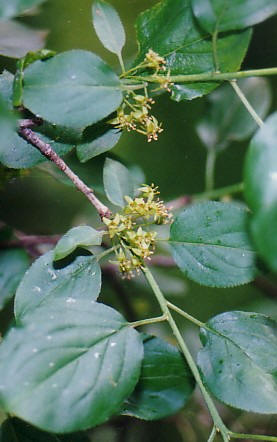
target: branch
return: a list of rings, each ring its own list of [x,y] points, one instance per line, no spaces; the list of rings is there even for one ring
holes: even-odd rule
[[[92,189],[87,186],[67,165],[64,161],[52,148],[50,144],[43,142],[35,132],[24,124],[27,121],[29,125],[30,120],[22,120],[19,129],[19,133],[27,142],[31,144],[36,148],[47,158],[54,163],[55,163],[58,168],[67,175],[67,176],[74,184],[78,190],[82,192],[96,209],[99,214],[101,218],[105,216],[106,217],[111,217],[111,212],[108,207],[103,204],[95,195]]]
[[[212,81],[221,81],[230,80],[248,77],[258,76],[262,76],[277,75],[277,67],[273,67],[275,68],[271,68],[248,70],[244,71],[232,72],[218,73],[220,72],[208,72],[199,74],[181,75],[166,76],[167,80],[174,83],[184,83]],[[159,79],[155,75],[141,76],[135,76],[130,76],[130,79],[147,82],[155,83],[159,83]],[[127,75],[125,78],[128,79]]]

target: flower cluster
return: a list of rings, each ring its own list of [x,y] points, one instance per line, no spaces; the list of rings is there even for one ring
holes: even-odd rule
[[[132,130],[142,134],[147,137],[148,142],[158,139],[158,134],[163,130],[157,120],[153,115],[149,115],[149,111],[154,100],[143,95],[139,95],[132,93],[131,97],[128,96],[124,101],[121,107],[118,109],[116,118],[109,121],[109,123],[120,129],[127,129],[128,132]]]
[[[159,54],[155,52],[151,49],[149,49],[145,56],[144,62],[143,62],[146,67],[154,69],[157,72],[161,70],[165,71],[166,69],[166,62],[165,58],[160,56]]]
[[[109,235],[114,245],[120,245],[116,252],[117,264],[124,277],[131,278],[134,274],[135,269],[138,273],[143,266],[145,259],[150,259],[155,249],[155,241],[157,233],[153,231],[145,230],[144,227],[153,224],[165,224],[170,222],[172,216],[162,202],[157,196],[159,193],[157,187],[144,185],[139,190],[141,195],[133,199],[129,197],[125,197],[127,203],[121,214],[117,213],[111,219],[103,218],[103,222],[106,224]]]

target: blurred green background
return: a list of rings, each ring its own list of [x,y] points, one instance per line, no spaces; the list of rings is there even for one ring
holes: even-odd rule
[[[135,163],[142,167],[148,183],[153,182],[160,187],[162,199],[169,200],[179,196],[203,191],[206,151],[195,131],[195,124],[205,111],[206,98],[198,99],[191,102],[175,103],[165,94],[156,100],[154,112],[163,123],[164,131],[157,142],[147,143],[142,136],[132,133],[124,134],[116,148],[112,152],[128,163]],[[25,232],[41,234],[63,233],[70,227],[79,223],[98,222],[92,207],[87,204],[85,198],[74,189],[64,185],[36,167],[22,176],[0,181],[0,219],[12,226]],[[199,286],[184,279],[177,269],[157,269],[158,278],[169,299],[203,321],[220,312],[237,309],[259,311],[277,318],[276,300],[277,296],[276,281],[272,275],[268,275],[268,285],[266,290],[253,284],[231,289],[212,289]],[[92,26],[91,13],[91,0],[47,0],[36,15],[19,19],[34,28],[45,29],[49,31],[46,47],[59,52],[75,48],[87,49],[97,53],[117,70],[117,58],[104,49],[98,40]],[[92,431],[90,436],[92,442],[148,442],[186,441],[190,442],[206,440],[210,421],[200,396],[196,395],[187,408],[176,416],[158,423],[144,423],[128,418],[117,419]],[[156,305],[142,279],[123,283],[109,279],[104,285],[102,297],[106,302],[119,308],[126,314],[136,314],[139,318],[159,314]],[[249,51],[243,65],[243,69],[259,68],[277,66],[277,16],[255,27]],[[218,157],[216,169],[216,188],[241,181],[244,156],[248,145],[248,141],[234,143]],[[127,42],[124,52],[125,60],[131,64],[137,49],[134,24],[138,13],[155,4],[155,0],[111,0],[121,17],[127,32]],[[256,416],[221,407],[222,414],[234,431],[277,433],[277,418]],[[95,183],[97,171],[102,163],[101,158],[91,160],[84,166],[78,166],[78,170],[85,167],[87,180]],[[194,352],[199,344],[195,330],[181,325]],[[276,109],[277,99],[277,79],[270,78],[273,96],[272,109]],[[14,71],[14,61],[2,57],[0,61],[1,67]],[[157,325],[147,330],[167,337],[167,329]],[[124,296],[114,296],[118,291],[118,283]],[[126,302],[132,310],[126,312]],[[95,164],[100,166],[96,171]]]

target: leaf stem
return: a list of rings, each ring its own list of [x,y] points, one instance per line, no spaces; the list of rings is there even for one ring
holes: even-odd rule
[[[205,175],[205,188],[206,192],[209,192],[213,190],[214,186],[215,162],[216,164],[216,149],[214,148],[209,148],[207,152],[206,164]]]
[[[231,80],[230,83],[237,95],[241,101],[244,105],[247,110],[250,114],[259,127],[262,127],[264,123],[263,122],[255,110],[247,99],[243,92],[242,91],[239,87],[236,80]]]
[[[271,436],[247,434],[236,433],[229,431],[229,434],[231,438],[238,439],[246,439],[257,440],[268,441],[277,442],[277,437],[273,436]]]
[[[96,209],[99,214],[101,218],[105,216],[110,218],[111,212],[108,207],[103,204],[95,195],[93,190],[86,185],[67,165],[61,157],[52,149],[51,145],[46,143],[39,138],[39,136],[28,127],[21,125],[19,129],[19,133],[27,142],[31,144],[39,150],[42,154],[56,165],[73,183],[78,190],[82,192]]]
[[[228,430],[222,420],[212,400],[210,395],[206,389],[202,381],[199,371],[183,338],[172,316],[168,306],[167,301],[162,293],[151,272],[147,267],[143,267],[143,271],[147,280],[153,291],[159,304],[163,314],[167,316],[167,320],[170,326],[180,348],[186,359],[189,366],[200,389],[214,422],[215,426],[220,432],[222,436],[224,442],[229,442]]]
[[[122,56],[122,53],[120,52],[118,53],[117,54],[117,55],[119,62],[122,72],[122,74],[125,74],[126,71],[125,68]]]
[[[163,314],[164,315],[160,315],[162,316],[146,319],[137,321],[129,323],[130,326],[135,327],[147,325],[156,323],[163,322],[167,320],[167,315]]]
[[[97,255],[96,256],[97,261],[99,261],[105,257],[112,253],[120,247],[120,245],[118,244],[108,249]]]
[[[219,69],[219,62],[217,48],[217,46],[218,30],[216,27],[216,29],[212,36],[212,42],[213,54],[215,70],[218,74],[220,72]]]
[[[216,436],[217,432],[216,427],[214,426],[207,442],[213,442]]]
[[[262,76],[277,75],[277,66],[272,68],[256,69],[243,71],[231,72],[209,72],[198,74],[187,74],[174,75],[167,77],[168,81],[178,83],[202,82],[209,81],[221,81],[230,80],[248,77],[258,76]],[[159,79],[155,76],[151,75],[145,76],[135,76],[129,77],[140,81],[144,81],[156,83],[160,83]]]
[[[167,302],[167,306],[172,310],[176,312],[185,318],[199,327],[201,327],[205,328],[205,324],[195,318],[175,305],[168,301]]]

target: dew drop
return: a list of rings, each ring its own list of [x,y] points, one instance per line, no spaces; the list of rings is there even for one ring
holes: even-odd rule
[[[38,349],[37,348],[33,348],[32,351],[33,353],[37,353],[38,351]]]
[[[53,270],[49,268],[48,271],[48,272],[50,275],[52,280],[56,280],[57,279],[57,275],[56,274]]]
[[[50,362],[49,365],[49,367],[54,367],[55,363],[54,362]]]
[[[51,335],[47,335],[46,339],[48,340],[52,340],[52,336]]]
[[[110,346],[113,347],[115,347],[117,345],[116,342],[111,342]]]
[[[66,303],[76,303],[76,299],[75,299],[71,297],[70,297],[66,299]]]
[[[33,291],[40,292],[41,292],[41,288],[39,286],[35,286],[34,288],[33,286]]]
[[[96,352],[95,354],[94,352],[94,356],[97,360],[99,358],[100,354],[101,353]]]

